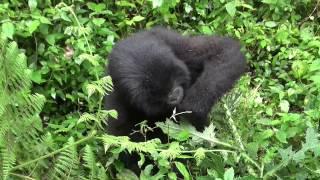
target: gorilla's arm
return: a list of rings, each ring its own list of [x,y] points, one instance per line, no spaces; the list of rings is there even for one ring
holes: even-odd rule
[[[238,41],[229,38],[210,36],[193,36],[189,37],[183,36],[173,31],[162,28],[154,28],[151,32],[160,39],[164,41],[174,51],[175,55],[187,65],[191,72],[192,86],[186,90],[184,99],[178,107],[178,111],[192,111],[192,114],[185,114],[184,117],[189,120],[198,130],[202,130],[208,124],[207,117],[212,107],[223,94],[231,89],[233,85],[245,71],[246,67],[245,59],[244,55],[240,52],[241,47]]]
[[[121,100],[118,96],[117,92],[113,91],[110,95],[105,96],[104,100],[105,102],[105,108],[108,109],[115,109],[118,113],[118,118],[116,119],[109,119],[108,121],[107,132],[114,135],[119,136],[129,135],[134,127],[134,123],[132,123],[132,121],[127,120],[129,119],[126,107],[121,104],[123,104]]]
[[[208,124],[207,117],[212,107],[217,100],[226,92],[231,89],[233,85],[245,71],[246,67],[245,58],[239,49],[241,48],[239,43],[233,39],[227,38],[213,37],[209,39],[210,43],[206,45],[204,43],[203,48],[206,49],[211,46],[213,49],[216,45],[220,48],[218,50],[215,54],[207,53],[201,56],[207,56],[208,59],[204,62],[203,70],[201,74],[197,79],[195,83],[188,89],[184,98],[182,102],[178,107],[178,111],[192,111],[192,113],[185,116],[188,119],[192,119],[191,123],[199,130],[201,130]],[[197,56],[193,56],[194,60],[197,61]]]

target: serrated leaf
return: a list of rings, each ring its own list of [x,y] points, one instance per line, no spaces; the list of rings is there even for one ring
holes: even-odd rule
[[[308,128],[306,134],[306,142],[307,143],[303,144],[303,149],[308,149],[312,150],[315,154],[317,156],[319,156],[320,154],[320,140],[318,139],[318,135],[314,129],[312,128]]]
[[[179,141],[183,141],[186,139],[179,139],[181,138],[180,133],[183,132],[188,132],[188,133],[196,131],[194,127],[192,125],[185,123],[180,124],[182,125],[177,124],[170,120],[166,120],[165,122],[157,122],[156,125],[161,128],[161,129],[164,133],[169,135],[170,137]]]
[[[232,1],[228,3],[225,5],[225,7],[229,15],[233,17],[235,15],[236,11],[236,2],[234,1]]]
[[[294,152],[292,150],[292,146],[290,146],[286,149],[279,149],[279,153],[281,157],[283,162],[288,163],[286,162],[290,161],[294,154]]]
[[[276,137],[280,142],[285,143],[287,143],[286,138],[287,140],[287,136],[286,132],[280,130],[276,133]]]
[[[215,127],[211,124],[202,132],[197,131],[194,126],[193,126],[189,123],[185,121],[181,121],[180,124],[181,125],[174,123],[172,120],[168,119],[164,122],[158,122],[156,123],[157,127],[160,127],[162,131],[166,134],[167,134],[172,138],[177,140],[184,141],[185,136],[181,136],[181,132],[187,131],[189,133],[189,137],[192,137],[192,142],[191,140],[190,144],[194,145],[206,142],[206,143],[210,143],[213,147],[214,143],[223,144],[227,145],[223,142],[222,142],[215,137],[215,133],[214,131]]]

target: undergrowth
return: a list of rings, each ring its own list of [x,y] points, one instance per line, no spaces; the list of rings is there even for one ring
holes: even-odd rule
[[[0,179],[171,179],[177,179],[177,171],[186,179],[320,179],[320,144],[319,140],[320,108],[320,0],[264,0],[260,1],[224,0],[139,0],[135,1],[125,0],[118,1],[100,0],[93,1],[69,0],[62,2],[55,0],[5,0],[0,2],[0,152]],[[186,123],[174,124],[174,118],[181,112],[174,112],[172,118],[156,125],[170,136],[170,143],[162,145],[158,139],[137,143],[131,142],[128,137],[116,137],[106,134],[105,129],[108,123],[109,117],[117,117],[117,111],[103,108],[103,97],[112,90],[112,79],[104,74],[104,69],[108,64],[107,55],[118,40],[140,29],[152,27],[156,25],[169,26],[185,34],[217,34],[234,37],[241,40],[249,63],[249,71],[238,83],[212,110],[210,116],[211,124],[202,132],[197,132],[194,127]],[[140,156],[139,164],[143,171],[138,176],[126,169],[118,158],[122,151],[137,152]],[[152,129],[141,124],[141,133]],[[149,164],[146,159],[153,159],[155,163]]]

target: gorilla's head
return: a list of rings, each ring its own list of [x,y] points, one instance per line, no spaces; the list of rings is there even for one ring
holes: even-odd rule
[[[113,79],[115,88],[125,100],[135,108],[143,112],[149,116],[155,116],[162,115],[167,112],[170,111],[178,104],[182,101],[185,92],[183,91],[189,86],[190,78],[190,74],[186,65],[174,55],[174,53],[166,46],[159,44],[159,42],[145,41],[141,44],[138,44],[134,47],[127,47],[125,42],[119,43],[114,49],[110,56],[110,62],[109,66],[110,74]],[[117,52],[120,48],[123,52]],[[117,56],[113,56],[113,54],[117,54]]]

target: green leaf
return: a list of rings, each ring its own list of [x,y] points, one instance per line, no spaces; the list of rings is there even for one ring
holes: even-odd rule
[[[41,16],[39,19],[41,23],[46,24],[53,24],[51,22],[48,18]]]
[[[152,2],[152,7],[153,9],[159,7],[161,7],[162,3],[163,5],[163,0],[151,0]]]
[[[308,27],[304,28],[300,31],[300,36],[302,40],[306,42],[312,39],[313,39],[314,35],[313,30],[312,32],[312,28]]]
[[[30,8],[31,9],[35,9],[37,6],[37,0],[28,0],[28,5]]]
[[[266,129],[268,130],[264,130],[263,132],[258,133],[257,137],[255,138],[258,138],[259,141],[267,139],[271,137],[272,137],[273,133],[274,132],[270,129]]]
[[[94,18],[92,21],[94,24],[100,27],[105,21],[105,19],[101,18]]]
[[[116,110],[109,110],[108,112],[111,117],[117,119],[118,118],[118,114]]]
[[[197,165],[200,165],[201,161],[205,158],[205,149],[200,147],[201,148],[198,148],[194,154],[194,157],[196,160]]]
[[[190,178],[190,176],[187,170],[187,169],[184,164],[180,163],[182,162],[175,161],[175,164],[180,173],[182,174],[185,180],[189,180]]]
[[[212,145],[216,143],[223,144],[223,142],[219,141],[215,136],[215,130],[214,132],[215,127],[211,124],[202,132],[197,131],[194,126],[185,121],[181,121],[180,124],[181,125],[174,123],[172,120],[168,119],[164,122],[158,122],[156,123],[157,127],[160,127],[163,132],[173,138],[177,140],[185,140],[186,136],[185,132],[183,131],[187,131],[189,137],[192,137],[192,142],[191,140],[190,144],[199,144],[204,142],[208,142]]]
[[[309,127],[307,130],[306,135],[306,142],[307,143],[303,144],[303,149],[308,149],[312,150],[315,154],[316,156],[320,156],[320,140],[318,139],[318,135],[319,135],[313,128]]]
[[[11,39],[13,38],[13,33],[14,35],[15,29],[14,24],[11,22],[6,22],[2,24],[2,33],[7,37]]]
[[[224,174],[224,180],[233,180],[234,178],[234,170],[232,167],[228,169]]]
[[[211,31],[210,27],[206,26],[201,26],[201,32],[205,34],[209,34],[208,35],[212,34],[212,29]]]
[[[234,1],[232,1],[228,3],[225,5],[225,7],[229,15],[233,17],[235,15],[236,11],[236,2]]]
[[[70,19],[66,13],[67,12],[62,11],[61,13],[60,11],[60,15],[61,19],[62,19],[68,22],[72,22],[72,20]]]
[[[175,180],[177,179],[177,175],[173,172],[172,172],[168,173],[168,175],[169,179],[174,180]]]
[[[257,153],[259,149],[259,146],[257,142],[251,142],[247,144],[246,147],[247,151],[250,156],[251,157],[255,158],[257,157]]]
[[[45,39],[50,45],[54,45],[56,41],[57,40],[58,40],[64,37],[64,35],[60,33],[54,33],[47,35],[45,38]]]
[[[276,4],[278,0],[262,0],[263,3],[270,4],[274,4],[275,5]]]
[[[127,7],[136,8],[136,5],[135,4],[124,0],[119,0],[121,1],[116,1],[116,5],[124,7]]]
[[[320,70],[320,59],[316,59],[318,60],[314,60],[310,66],[309,69],[311,71],[316,71]]]
[[[42,79],[42,75],[41,75],[40,71],[33,71],[31,76],[31,80],[36,83],[39,84],[43,83],[44,82],[46,81]]]
[[[276,133],[276,137],[280,142],[285,143],[287,143],[286,138],[287,140],[287,135],[285,131],[280,130]]]
[[[278,26],[277,25],[277,23],[273,21],[267,21],[266,23],[265,21],[265,26],[271,28]]]
[[[102,3],[97,4],[92,2],[88,2],[90,3],[87,3],[88,8],[93,11],[97,12],[101,12],[106,9],[106,5]]]
[[[282,112],[289,112],[290,105],[288,101],[286,100],[282,100],[279,105]]]
[[[315,86],[316,84],[319,88],[320,86],[320,74],[316,74],[316,75],[311,76],[309,79],[315,83]]]
[[[37,20],[33,20],[35,21],[30,21],[26,23],[26,24],[28,28],[29,29],[27,29],[30,34],[31,34],[36,30],[38,30],[36,29],[40,26],[40,22]]]
[[[190,13],[193,9],[191,5],[187,3],[186,2],[184,8],[186,13]]]
[[[282,163],[286,163],[285,164],[293,158],[294,154],[294,152],[292,150],[292,146],[290,146],[286,149],[279,149],[279,153],[282,159]]]
[[[119,172],[118,172],[116,180],[117,179],[122,179],[135,180],[139,180],[139,179],[136,174],[132,171],[127,169],[125,169],[123,170]]]
[[[132,19],[132,21],[137,22],[141,21],[145,19],[145,17],[138,15],[136,17],[135,15]]]
[[[294,61],[292,65],[292,70],[294,77],[299,79],[304,75],[307,73],[308,69],[308,64],[306,62],[297,60],[298,61]]]

